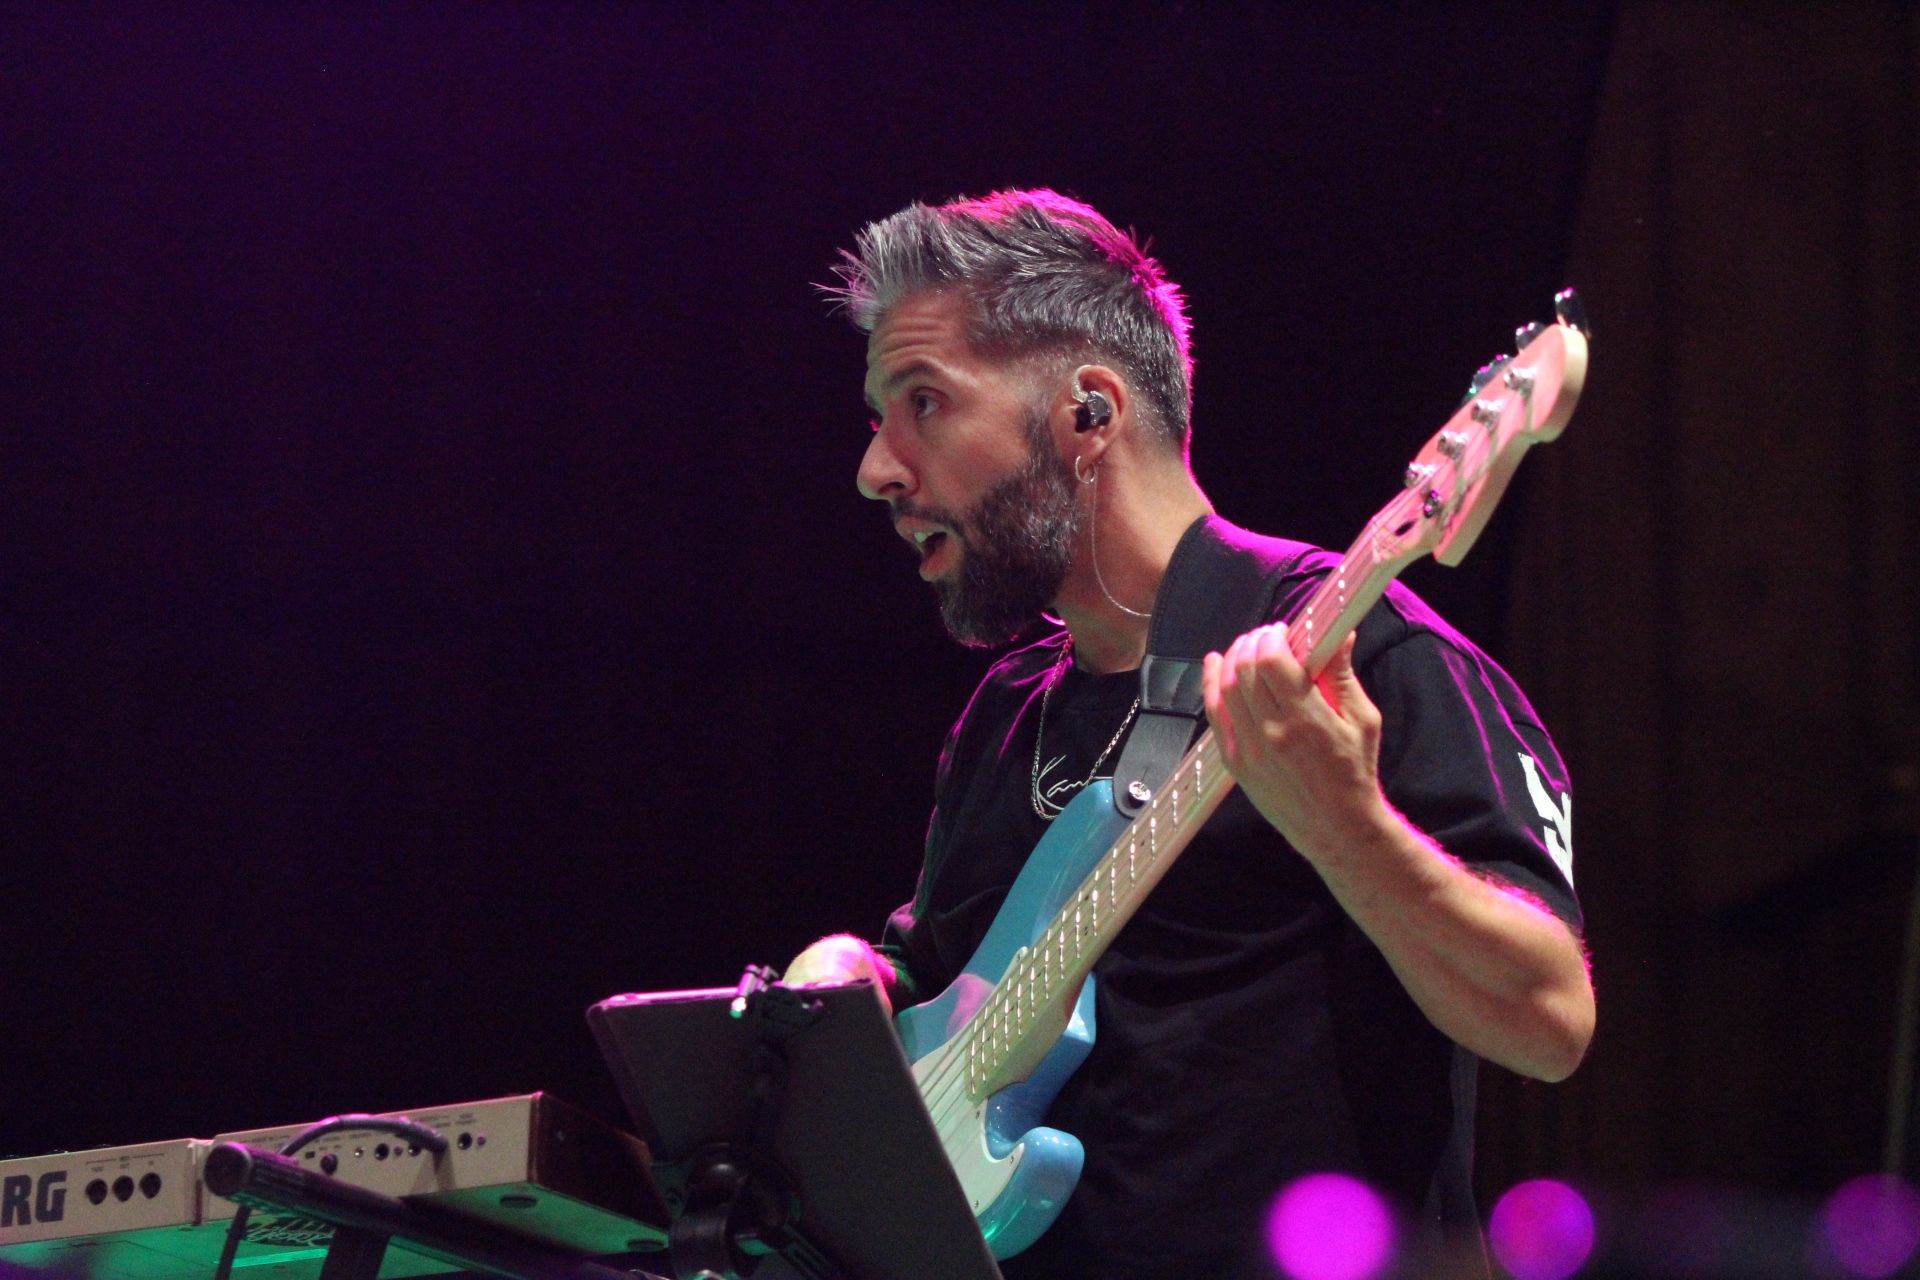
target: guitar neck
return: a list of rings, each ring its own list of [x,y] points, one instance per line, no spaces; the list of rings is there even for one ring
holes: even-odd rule
[[[1207,729],[1037,939],[1017,954],[980,1012],[991,1050],[970,1073],[970,1092],[981,1098],[1026,1075],[1032,1066],[1045,1021],[1070,1005],[1086,975],[1235,786],[1212,728]],[[1288,643],[1295,659],[1316,676],[1405,565],[1416,557],[1394,552],[1384,533],[1418,509],[1418,497],[1408,492],[1386,506],[1310,596],[1288,627]]]

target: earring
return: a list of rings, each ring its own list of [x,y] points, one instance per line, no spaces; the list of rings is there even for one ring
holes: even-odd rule
[[[1083,455],[1077,455],[1074,460],[1073,469],[1076,480],[1083,485],[1089,485],[1095,482],[1098,468],[1096,464],[1092,470],[1086,474],[1082,474],[1082,464],[1085,460]]]

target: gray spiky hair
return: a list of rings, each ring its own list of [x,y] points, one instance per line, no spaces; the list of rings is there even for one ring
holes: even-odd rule
[[[1159,437],[1184,451],[1189,431],[1192,369],[1189,325],[1181,292],[1130,232],[1123,232],[1087,204],[1046,189],[1005,191],[931,206],[917,202],[862,229],[834,269],[842,283],[822,289],[860,330],[871,333],[889,309],[906,296],[929,291],[956,291],[969,301],[969,340],[981,354],[1058,369],[1091,359],[1112,363],[1127,376],[1150,409],[1149,420]]]

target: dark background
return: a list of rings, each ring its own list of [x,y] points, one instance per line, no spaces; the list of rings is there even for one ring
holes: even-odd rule
[[[663,6],[6,6],[0,96],[0,682],[0,1157],[546,1089],[618,1117],[581,1010],[613,992],[722,985],[832,929],[870,932],[910,890],[938,740],[986,661],[952,648],[880,511],[856,496],[863,342],[814,292],[856,227],[911,200],[1052,184],[1150,236],[1196,317],[1196,471],[1223,514],[1254,527],[1344,546],[1485,360],[1570,281],[1583,285],[1597,328],[1591,400],[1457,574],[1418,565],[1409,579],[1523,679],[1573,765],[1603,1028],[1592,1063],[1560,1090],[1489,1081],[1483,1179],[1552,1171],[1615,1187],[1683,1177],[1817,1193],[1878,1160],[1911,819],[1911,518],[1888,485],[1911,460],[1915,11],[1906,4],[1834,6],[1823,20],[1784,6]],[[1768,652],[1774,703],[1727,678],[1731,633]]]

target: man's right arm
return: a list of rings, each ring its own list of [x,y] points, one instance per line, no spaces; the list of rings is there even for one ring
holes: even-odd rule
[[[787,967],[782,981],[786,986],[838,985],[865,979],[873,984],[890,1016],[893,1012],[892,992],[899,989],[903,980],[893,963],[864,940],[850,935],[831,935],[814,942],[797,955]]]

